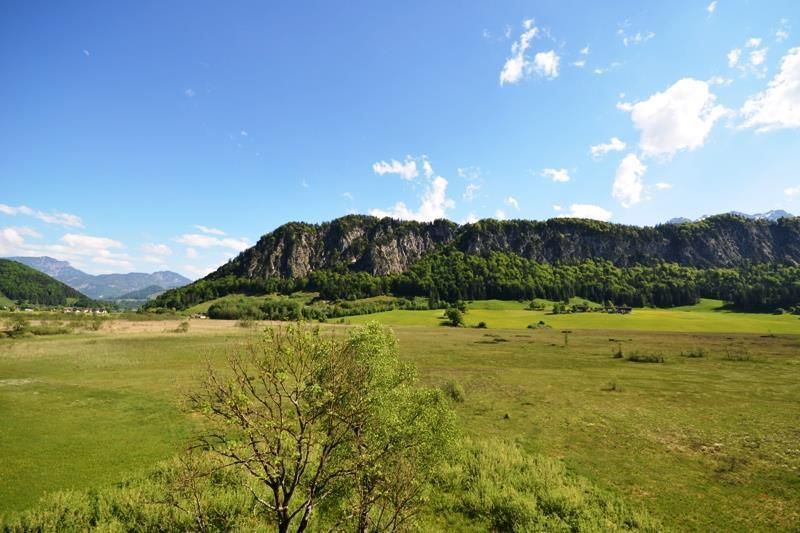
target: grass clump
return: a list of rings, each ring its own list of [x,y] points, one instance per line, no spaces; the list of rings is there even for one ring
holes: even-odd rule
[[[190,325],[188,321],[184,320],[172,331],[175,333],[186,333],[189,331]]]
[[[706,355],[705,349],[701,347],[696,348],[686,351],[682,351],[680,355],[686,358],[704,358]]]
[[[627,357],[627,361],[638,363],[664,363],[665,361],[664,357],[660,355],[656,354],[642,354],[634,352]]]

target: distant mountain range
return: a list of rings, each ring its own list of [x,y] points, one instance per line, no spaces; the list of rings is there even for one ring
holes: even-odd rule
[[[734,215],[753,220],[760,220],[775,221],[785,217],[793,217],[794,215],[784,210],[771,210],[764,213],[749,214],[736,211],[732,211],[726,214]],[[679,224],[693,222],[696,220],[683,217],[677,217],[671,219],[666,222],[668,224]],[[713,215],[704,215],[697,220],[703,220],[709,218]]]
[[[145,299],[158,294],[168,289],[182,286],[188,284],[191,280],[179,274],[169,271],[162,271],[151,273],[136,273],[92,275],[72,267],[68,262],[45,256],[40,257],[15,257],[7,258],[31,267],[54,278],[93,299],[115,299],[123,297],[130,298],[130,293],[134,293],[140,299]]]

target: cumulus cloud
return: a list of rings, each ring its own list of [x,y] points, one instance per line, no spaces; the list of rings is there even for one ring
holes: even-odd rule
[[[219,247],[233,250],[238,252],[242,251],[248,247],[248,242],[244,239],[239,239],[228,237],[221,238],[205,234],[184,234],[177,238],[176,241],[187,246],[195,248],[206,248]]]
[[[618,166],[612,188],[612,196],[620,202],[626,208],[640,202],[643,189],[643,185],[642,178],[646,172],[647,168],[639,159],[636,155],[631,153],[626,156]]]
[[[501,86],[507,83],[513,84],[518,83],[530,70],[530,61],[525,55],[530,46],[531,41],[535,38],[539,31],[534,25],[534,21],[530,19],[523,21],[523,32],[517,40],[512,44],[511,51],[511,55],[504,64],[499,77]]]
[[[662,182],[658,182],[654,184],[654,185],[657,190],[669,190],[673,188],[673,185],[670,183]]]
[[[18,206],[12,206],[4,204],[0,204],[0,213],[12,216],[20,215],[31,216],[46,223],[71,227],[83,228],[84,226],[80,217],[76,215],[54,211],[55,212],[48,213],[38,210],[36,210],[24,205]]]
[[[495,211],[494,218],[498,220],[506,220],[507,216],[504,210],[500,209],[499,209]]]
[[[379,217],[388,217],[405,220],[431,221],[441,218],[446,218],[448,210],[455,207],[455,202],[446,196],[446,192],[448,183],[446,179],[440,176],[436,176],[428,185],[421,196],[420,201],[420,206],[415,210],[408,208],[404,202],[398,202],[392,207],[386,210],[375,208],[370,210],[371,215]]]
[[[202,225],[197,224],[193,226],[193,227],[204,233],[213,235],[224,236],[227,234],[224,231],[213,227],[209,227]]]
[[[616,137],[612,137],[608,143],[602,143],[590,146],[590,151],[592,156],[597,159],[609,152],[616,151],[622,151],[627,147],[626,143]]]
[[[551,179],[554,182],[569,182],[571,178],[567,170],[562,168],[560,169],[546,168],[541,171],[541,176]]]
[[[552,207],[554,211],[558,212],[562,211],[562,206],[557,204],[554,204]]]
[[[671,157],[681,150],[693,150],[702,146],[714,125],[719,119],[729,114],[727,109],[715,103],[716,98],[707,82],[685,77],[662,92],[655,93],[646,100],[635,103],[618,103],[617,108],[630,113],[634,125],[641,133],[639,146],[645,156]]]
[[[462,220],[461,224],[473,224],[479,220],[476,214],[471,212]]]
[[[405,160],[401,162],[393,159],[389,162],[383,161],[377,162],[373,164],[373,172],[379,175],[392,174],[396,174],[406,181],[411,181],[418,177],[417,161],[410,156],[406,156]]]
[[[611,220],[613,213],[599,206],[588,204],[571,204],[567,213],[564,213],[558,216],[564,218],[582,218],[603,221]]]
[[[580,59],[573,62],[572,65],[578,68],[582,68],[586,65],[586,61],[584,59]]]
[[[517,199],[512,196],[508,196],[505,200],[504,203],[509,206],[515,208],[513,209],[519,210],[519,204],[517,200]]]
[[[755,128],[757,132],[763,132],[800,127],[800,46],[789,50],[781,61],[780,70],[769,83],[766,90],[748,98],[740,110],[740,115],[745,118],[741,128]]]
[[[792,187],[789,187],[785,189],[784,190],[784,194],[788,197],[792,198],[796,197],[800,197],[800,186],[796,186]]]
[[[553,49],[549,51],[536,53],[534,57],[534,71],[541,76],[551,79],[558,77],[559,73],[559,68],[560,58]]]

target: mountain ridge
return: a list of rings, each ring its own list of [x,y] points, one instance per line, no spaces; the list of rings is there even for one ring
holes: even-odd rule
[[[134,272],[121,274],[106,274],[94,275],[86,273],[73,267],[66,261],[59,260],[46,256],[35,257],[9,257],[8,259],[27,265],[60,281],[91,298],[98,299],[111,299],[118,298],[126,294],[154,286],[160,286],[162,290],[179,287],[191,283],[192,280],[172,271],[159,271],[151,273]]]
[[[461,225],[445,220],[426,223],[358,215],[350,215],[318,224],[289,222],[262,236],[254,246],[244,251],[203,279],[215,279],[228,276],[252,279],[262,279],[271,277],[302,278],[317,270],[338,270],[361,271],[380,276],[402,272],[427,253],[442,246],[453,246],[466,254],[485,255],[494,251],[507,252],[544,263],[572,263],[591,258],[611,260],[617,266],[671,262],[700,268],[741,266],[750,263],[777,263],[800,264],[800,217],[781,218],[776,221],[751,219],[737,214],[723,214],[694,222],[643,227],[571,218],[556,218],[545,221],[485,219],[474,223]]]

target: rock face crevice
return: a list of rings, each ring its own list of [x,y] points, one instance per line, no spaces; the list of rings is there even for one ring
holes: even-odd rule
[[[777,221],[751,220],[736,215],[719,215],[696,222],[645,227],[630,226],[579,219],[553,219],[545,221],[512,220],[508,221],[486,220],[460,226],[444,219],[426,223],[352,215],[321,224],[288,223],[265,235],[253,246],[208,276],[214,278],[230,275],[255,279],[271,277],[300,278],[318,270],[342,270],[361,271],[376,275],[387,275],[405,271],[423,255],[442,246],[452,246],[467,254],[484,255],[494,252],[507,252],[545,263],[573,263],[589,259],[606,259],[619,266],[672,262],[695,267],[737,267],[752,263],[775,262],[800,265],[800,217],[784,218]]]

